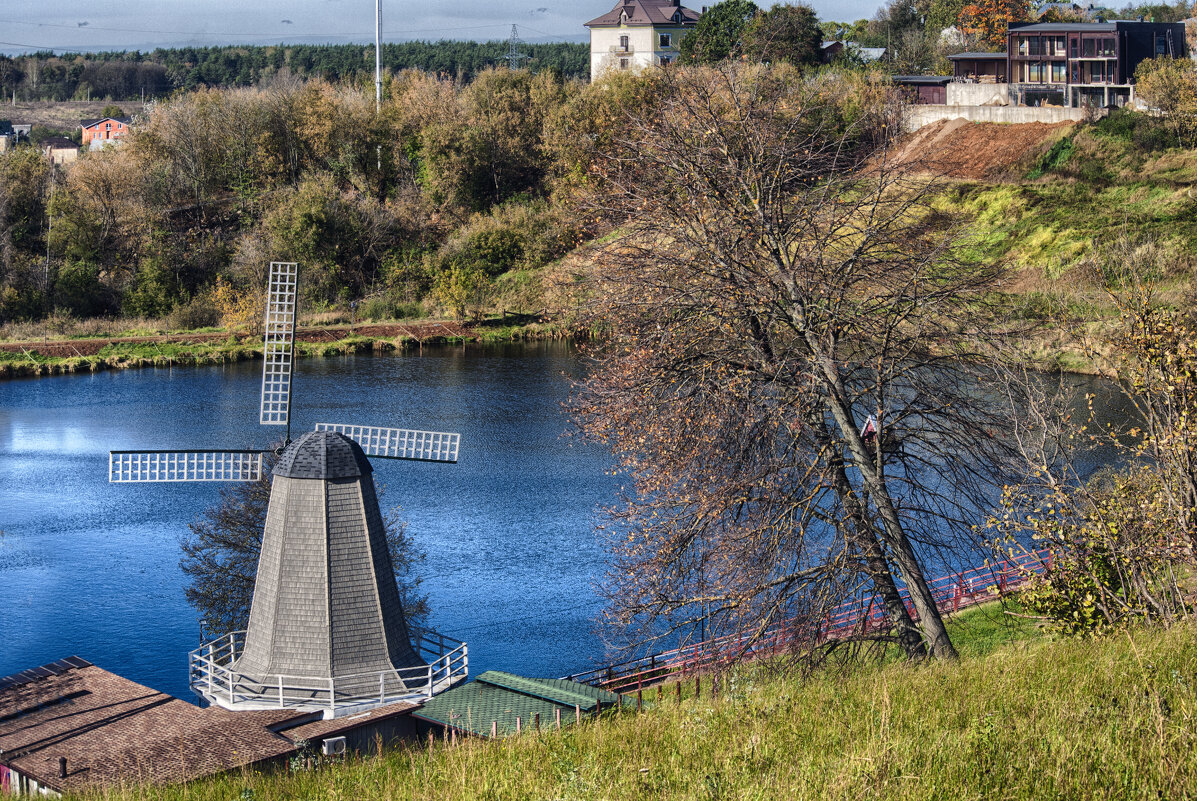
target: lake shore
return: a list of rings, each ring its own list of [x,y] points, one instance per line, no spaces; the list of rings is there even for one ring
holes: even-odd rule
[[[120,369],[218,364],[262,358],[263,347],[260,333],[210,331],[180,332],[149,336],[65,338],[18,342],[0,342],[0,379],[47,376]],[[405,352],[425,346],[452,344],[573,339],[574,333],[564,325],[533,319],[507,317],[466,324],[450,321],[392,321],[354,325],[302,326],[296,331],[296,357],[325,357],[361,353]]]

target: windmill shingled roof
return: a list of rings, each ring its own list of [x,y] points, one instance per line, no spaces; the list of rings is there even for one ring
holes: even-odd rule
[[[304,434],[284,450],[273,472],[275,476],[303,479],[319,479],[332,480],[370,475],[372,469],[366,456],[358,444],[338,433],[325,431],[312,431]]]

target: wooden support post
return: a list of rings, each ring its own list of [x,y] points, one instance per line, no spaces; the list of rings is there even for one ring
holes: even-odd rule
[[[657,685],[657,699],[658,706],[662,700],[663,690],[662,685]]]
[[[638,689],[637,692],[637,711],[641,711],[643,704],[643,695],[642,690]]]
[[[428,733],[428,744],[429,748],[432,748],[434,744],[434,733],[431,729]]]
[[[711,689],[712,699],[716,699],[718,695],[719,683],[719,677],[717,673],[712,679]]]
[[[497,738],[497,721],[493,720],[492,719],[491,735],[492,739]]]
[[[682,699],[682,683],[679,679],[679,681],[675,683],[676,697],[677,702],[680,704]]]
[[[581,709],[579,704],[575,704],[575,709],[576,723],[581,723]]]
[[[540,714],[538,711],[534,716],[534,730],[539,731],[540,727]]]
[[[695,681],[695,698],[697,699],[701,697],[701,676],[696,674]]]
[[[450,744],[456,747],[457,741],[456,728],[450,728]]]
[[[516,723],[517,735],[520,735],[522,732],[522,722],[521,718],[517,716]]]
[[[561,728],[561,708],[556,706],[555,711],[555,721],[556,727],[559,731]]]

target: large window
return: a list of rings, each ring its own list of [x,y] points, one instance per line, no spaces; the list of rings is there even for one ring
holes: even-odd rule
[[[1034,56],[1043,54],[1042,41],[1039,37],[1032,37],[1028,39],[1028,55]]]
[[[1064,56],[1066,52],[1065,37],[1061,36],[1051,37],[1046,40],[1048,44],[1047,54],[1053,56]]]
[[[1098,44],[1098,55],[1105,57],[1115,57],[1115,40],[1112,38],[1102,38]]]
[[[1066,63],[1061,61],[1059,62],[1051,62],[1051,83],[1066,83],[1067,77]]]
[[[1024,82],[1038,82],[1040,83],[1044,81],[1044,65],[1041,63],[1027,63],[1022,65],[1024,69]]]
[[[621,35],[619,38],[619,49],[626,52],[629,48],[629,36],[625,35]]]
[[[667,33],[660,33],[659,36],[659,48],[668,48],[672,46],[671,38],[671,34]]]
[[[1087,38],[1082,40],[1082,57],[1091,58],[1096,56],[1096,40]]]

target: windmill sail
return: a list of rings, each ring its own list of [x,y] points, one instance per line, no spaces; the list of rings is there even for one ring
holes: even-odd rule
[[[239,481],[246,482],[260,480],[264,470],[262,452],[246,450],[154,450],[150,451],[110,451],[110,483],[138,483]]]
[[[297,305],[297,263],[272,262],[270,268],[265,325],[264,358],[261,394],[260,421],[261,425],[289,425],[289,417],[294,339]]]
[[[316,423],[316,431],[327,431],[339,433],[357,443],[367,456],[420,461],[457,462],[460,442],[460,434],[452,433],[421,431],[383,427],[340,424]]]

